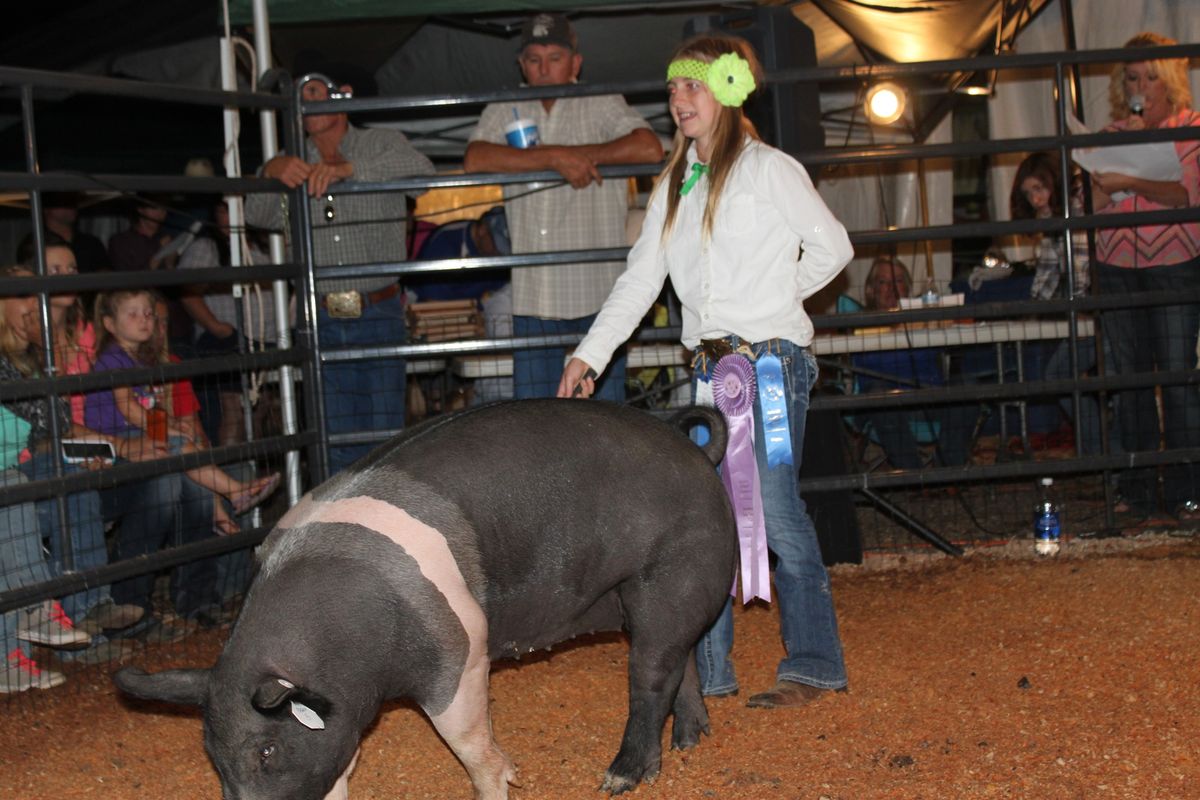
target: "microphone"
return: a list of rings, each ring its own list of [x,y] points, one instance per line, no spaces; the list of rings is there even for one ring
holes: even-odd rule
[[[1137,116],[1141,117],[1144,111],[1145,97],[1141,94],[1135,94],[1130,97],[1128,103],[1131,113]]]

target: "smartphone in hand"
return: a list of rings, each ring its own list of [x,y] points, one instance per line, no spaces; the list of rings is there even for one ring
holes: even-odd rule
[[[115,460],[116,454],[111,443],[105,440],[65,439],[62,443],[62,456],[65,463],[80,464],[96,459],[103,459],[111,462]]]

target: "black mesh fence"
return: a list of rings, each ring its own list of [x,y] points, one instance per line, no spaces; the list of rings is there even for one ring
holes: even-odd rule
[[[270,267],[250,257],[236,271],[216,257],[183,270],[85,275],[9,273],[0,277],[6,331],[22,327],[23,347],[5,341],[8,370],[0,384],[5,460],[0,487],[0,613],[6,663],[0,693],[53,687],[89,665],[119,664],[142,647],[156,647],[232,624],[254,571],[253,549],[299,495],[406,426],[488,401],[555,394],[564,360],[588,324],[514,318],[505,286],[462,301],[412,302],[400,286],[420,271],[514,270],[550,264],[612,261],[623,249],[470,257],[429,263],[410,260],[358,265],[316,265],[302,243],[311,236],[311,221],[297,213],[287,231],[294,262]],[[1036,271],[1015,268],[974,287],[966,274],[917,298],[910,281],[890,303],[870,303],[867,281],[847,287],[845,313],[814,316],[821,378],[813,395],[799,480],[830,560],[855,560],[878,552],[983,547],[1031,538],[1039,479],[1051,477],[1067,540],[1153,527],[1190,531],[1200,493],[1193,464],[1200,455],[1200,397],[1196,387],[1200,285],[1159,270],[1093,270],[1090,292],[1035,292]],[[100,292],[135,297],[149,287],[182,304],[211,293],[232,297],[229,337],[186,330],[142,361],[71,372],[53,332],[61,327],[54,298]],[[667,291],[606,373],[602,397],[660,413],[692,402],[692,353],[681,346],[677,306]],[[897,242],[1012,233],[1055,238],[1100,227],[1095,217],[1066,215],[1034,221],[851,232],[856,247],[881,249]],[[444,176],[345,186],[345,193],[398,192],[454,182],[483,184],[558,179],[539,176]],[[310,291],[316,280],[386,276],[394,285],[346,299]],[[1157,225],[1196,221],[1195,208],[1106,216],[1105,225]],[[922,155],[916,144],[911,151],[817,153],[805,163],[872,163]],[[1049,140],[994,142],[960,148],[963,154],[1068,146],[1088,138],[1062,135]],[[9,182],[20,189],[87,188],[87,180],[17,176]],[[201,187],[211,194],[280,190],[278,184],[213,181]],[[358,337],[366,328],[319,322],[332,308],[383,330]],[[161,187],[151,179],[105,181],[134,195]],[[88,435],[91,423],[112,423],[114,408],[132,425]],[[609,179],[651,174],[645,170],[605,167]],[[266,334],[265,307],[274,307],[275,338]],[[941,145],[931,155],[955,155],[955,145]],[[164,428],[154,410],[168,411]]]

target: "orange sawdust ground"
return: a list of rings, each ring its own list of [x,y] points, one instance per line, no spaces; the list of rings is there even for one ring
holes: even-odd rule
[[[765,711],[745,708],[746,694],[769,686],[781,651],[773,609],[760,604],[738,612],[736,658],[743,695],[709,702],[713,733],[690,753],[666,752],[659,778],[630,796],[647,800],[671,798],[856,800],[863,798],[1199,798],[1200,660],[1200,540],[1152,536],[1077,544],[1056,560],[1033,560],[1027,543],[970,554],[964,559],[894,555],[863,566],[834,568],[833,584],[851,681],[850,691],[799,710]],[[34,800],[219,797],[219,786],[202,748],[200,714],[118,699],[103,669],[76,673],[65,687],[0,702],[0,797]],[[625,642],[616,636],[572,646],[521,663],[497,665],[492,678],[493,718],[497,739],[521,769],[521,787],[511,790],[513,800],[592,798],[619,741],[625,718]],[[400,704],[388,706],[369,735],[350,787],[352,798],[470,798],[467,776],[418,711]],[[209,665],[220,647],[217,634],[193,637],[171,653],[147,651],[134,660],[144,666]]]

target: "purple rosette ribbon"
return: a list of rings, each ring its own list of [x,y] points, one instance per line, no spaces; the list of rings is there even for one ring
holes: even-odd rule
[[[754,367],[745,356],[738,354],[722,356],[713,370],[711,383],[715,405],[725,418],[728,426],[728,443],[721,471],[722,479],[733,507],[739,537],[743,603],[747,603],[756,597],[770,602],[770,582],[768,552],[759,480],[754,449],[754,431],[753,410],[756,392]]]

